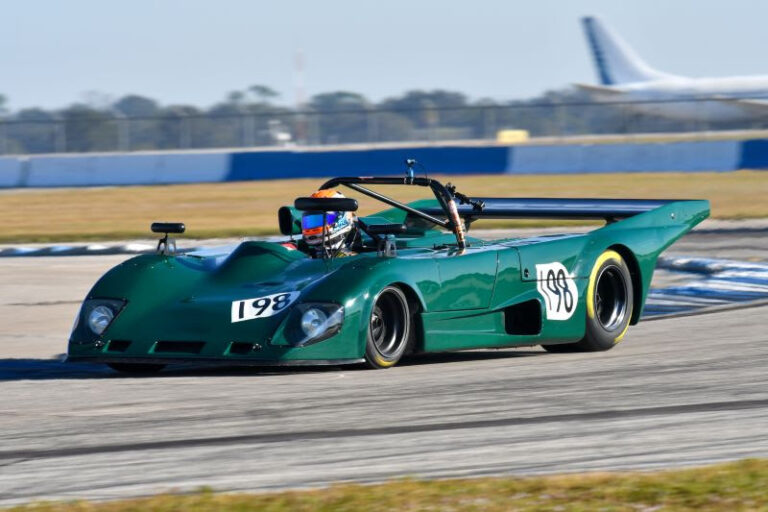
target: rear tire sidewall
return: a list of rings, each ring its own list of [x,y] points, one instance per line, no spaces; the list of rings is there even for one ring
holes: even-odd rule
[[[401,289],[395,286],[387,286],[377,294],[372,302],[371,311],[367,319],[365,359],[369,367],[379,369],[392,367],[398,362],[406,351],[412,328],[410,310],[407,298]],[[381,328],[394,330],[392,338],[393,344],[391,350],[383,350],[378,346],[376,340],[380,338],[374,333],[375,314],[383,321]],[[393,324],[387,325],[392,319],[380,318],[389,314],[395,314],[399,317]],[[387,312],[383,312],[381,308],[385,308]]]
[[[634,308],[634,297],[633,285],[630,271],[626,263],[619,253],[612,250],[603,252],[597,260],[590,275],[587,293],[587,308],[585,337],[581,343],[583,349],[597,351],[610,349],[622,340],[629,326]]]

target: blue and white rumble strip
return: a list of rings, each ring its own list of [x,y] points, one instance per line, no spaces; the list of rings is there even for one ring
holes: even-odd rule
[[[660,288],[652,288],[649,292],[644,312],[644,317],[689,312],[708,307],[738,304],[768,299],[768,263],[738,261],[721,259],[674,257],[660,257],[656,268],[670,271],[684,273],[690,276],[690,280],[685,280],[683,284]]]

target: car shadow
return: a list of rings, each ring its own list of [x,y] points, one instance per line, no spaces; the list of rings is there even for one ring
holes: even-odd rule
[[[0,359],[0,381],[35,380],[76,379],[107,377],[111,371],[103,365],[65,363],[62,357],[49,359]]]
[[[398,363],[398,366],[409,366],[427,364],[439,364],[501,359],[513,359],[523,357],[539,356],[547,354],[542,350],[534,349],[530,347],[526,347],[526,349],[487,349],[453,352],[425,353],[408,356]]]
[[[197,376],[227,376],[231,377],[244,376],[267,376],[301,372],[305,373],[316,372],[338,371],[341,367],[329,366],[298,367],[250,366],[243,366],[192,364],[170,364],[163,371],[155,373],[126,373],[118,372],[101,363],[65,362],[63,357],[59,359],[0,359],[0,381],[80,379],[148,378],[167,378]]]
[[[216,377],[220,376],[233,377],[265,377],[281,375],[363,370],[368,368],[363,364],[344,366],[256,366],[172,364],[161,372],[148,374],[131,374],[117,372],[103,364],[74,362],[64,362],[64,356],[50,359],[0,359],[0,382],[30,380],[102,379],[127,378],[139,378]],[[404,358],[398,365],[400,367],[457,363],[461,362],[517,358],[544,355],[541,350],[480,350],[411,355]]]

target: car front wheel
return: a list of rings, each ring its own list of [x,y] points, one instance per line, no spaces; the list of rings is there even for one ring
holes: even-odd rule
[[[406,351],[411,327],[410,310],[406,296],[399,288],[392,286],[387,286],[378,293],[373,302],[373,307],[369,318],[367,336],[365,359],[368,365],[373,368],[387,368],[395,365]]]

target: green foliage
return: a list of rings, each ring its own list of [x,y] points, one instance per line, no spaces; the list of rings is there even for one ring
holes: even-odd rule
[[[76,104],[61,112],[63,118],[66,137],[64,144],[68,151],[82,152],[107,151],[114,149],[114,142],[117,137],[117,124],[113,115],[82,104]]]
[[[248,88],[248,91],[256,97],[259,101],[265,102],[278,97],[279,93],[266,85],[258,85],[253,85]]]
[[[232,105],[236,106],[242,104],[245,98],[245,93],[238,91],[231,91],[227,96],[227,102]]]
[[[129,117],[150,117],[157,116],[160,111],[160,107],[156,101],[139,95],[128,95],[113,103],[113,109]]]
[[[16,122],[7,126],[8,134],[11,140],[15,142],[15,152],[28,153],[40,153],[48,151],[57,146],[63,144],[63,139],[57,140],[57,136],[61,137],[56,124],[57,117],[52,113],[39,108],[28,108],[17,112],[15,116]]]
[[[370,107],[368,100],[362,95],[346,91],[338,91],[327,93],[319,94],[312,97],[309,102],[309,109],[319,114],[313,117],[315,132],[313,137],[315,142],[326,144],[363,142],[368,140],[367,117],[367,111]]]
[[[309,105],[311,109],[320,112],[357,111],[366,109],[369,105],[368,100],[363,96],[357,93],[345,91],[338,91],[334,92],[324,93],[313,96],[310,100]]]

